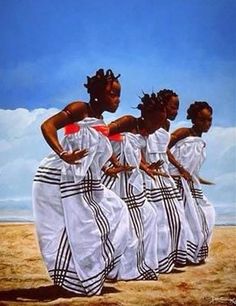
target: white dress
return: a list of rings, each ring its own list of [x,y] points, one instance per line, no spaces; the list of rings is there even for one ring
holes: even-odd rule
[[[186,259],[187,251],[186,247],[184,206],[177,188],[174,181],[171,177],[156,176],[154,180],[145,174],[146,190],[147,197],[149,202],[156,211],[157,219],[157,226],[156,230],[158,234],[158,242],[157,251],[159,262],[159,271],[162,273],[166,273],[171,272],[175,264],[179,264],[183,265],[186,264]],[[170,138],[170,133],[161,128],[148,137],[146,151],[146,161],[149,163],[153,163],[159,160],[164,162],[160,169],[167,174],[169,174],[168,168],[169,160],[168,162],[167,150]]]
[[[177,161],[179,161],[184,168],[189,171],[193,179],[193,182],[189,183],[183,178],[180,177],[177,169],[172,165],[170,165],[170,170],[171,174],[176,176],[175,179],[177,186],[180,192],[184,203],[186,222],[188,229],[186,233],[187,237],[187,242],[188,260],[194,263],[198,263],[206,258],[208,254],[208,248],[215,220],[215,211],[212,205],[203,194],[198,177],[199,170],[206,156],[205,147],[206,145],[202,138],[190,136],[182,140],[178,141],[174,147],[171,150]]]
[[[145,140],[141,135],[129,133],[123,133],[123,142],[113,142],[113,151],[114,153],[122,164],[128,164],[135,167],[131,172],[121,172],[116,180],[107,176],[103,175],[103,183],[111,188],[126,202],[129,212],[132,225],[128,244],[127,248],[121,259],[121,263],[119,268],[118,279],[129,280],[133,279],[142,280],[153,280],[157,279],[158,273],[158,261],[156,249],[157,249],[157,234],[155,230],[156,226],[156,218],[155,211],[147,201],[145,193],[143,175],[139,167],[141,160],[141,149],[145,147]]]
[[[81,164],[71,165],[65,162],[54,153],[51,154],[42,161],[35,176],[33,186],[33,203],[36,227],[41,251],[48,271],[54,283],[76,293],[86,295],[100,295],[106,276],[115,277],[119,266],[120,258],[126,248],[129,223],[129,214],[125,203],[113,192],[101,184],[101,168],[111,156],[112,149],[108,138],[91,126],[104,125],[103,121],[93,118],[87,118],[79,122],[80,128],[79,132],[65,136],[62,142],[63,150],[88,149],[89,154],[81,160]]]

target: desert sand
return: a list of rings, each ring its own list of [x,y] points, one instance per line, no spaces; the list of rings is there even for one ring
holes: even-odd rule
[[[193,306],[202,305],[236,305],[236,227],[229,226],[221,227],[215,227],[212,240],[209,257],[204,265],[198,266],[190,266],[179,269],[173,273],[160,276],[158,281],[114,282],[106,283],[102,296],[89,297],[84,297],[68,296],[56,293],[48,276],[46,271],[38,248],[34,224],[7,224],[1,223],[0,229],[0,306],[7,305],[50,305],[111,306],[133,306],[140,305],[144,306],[165,305],[189,305]]]

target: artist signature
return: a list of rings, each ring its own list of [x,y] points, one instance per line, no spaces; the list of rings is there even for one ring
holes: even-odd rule
[[[218,304],[228,303],[224,305],[236,305],[236,298],[227,298],[221,297],[217,298],[215,297],[211,297],[210,302],[209,300],[209,304],[210,304],[220,303]]]

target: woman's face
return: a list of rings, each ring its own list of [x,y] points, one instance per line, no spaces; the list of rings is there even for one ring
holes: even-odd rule
[[[194,123],[194,125],[199,131],[207,133],[210,128],[212,124],[212,115],[210,111],[206,108],[205,108],[198,112],[198,113],[193,123]]]
[[[176,117],[178,113],[179,105],[179,100],[177,96],[171,96],[167,103],[166,107],[167,119],[172,120],[174,120]]]
[[[146,112],[146,114],[143,114],[143,116],[145,123],[145,129],[148,135],[153,133],[161,127],[164,123],[167,117],[166,110],[155,110],[157,111]]]
[[[121,86],[120,85],[118,81],[111,81],[106,85],[104,94],[101,100],[104,105],[104,110],[109,112],[114,113],[117,109],[119,105],[120,101]]]

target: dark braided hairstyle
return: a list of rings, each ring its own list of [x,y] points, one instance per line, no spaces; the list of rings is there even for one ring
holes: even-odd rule
[[[137,107],[140,111],[141,109],[141,115],[142,115],[147,112],[157,111],[157,110],[161,112],[165,110],[165,106],[163,102],[160,98],[159,96],[154,93],[151,94],[151,95],[144,93],[144,95],[145,96],[141,97],[140,96],[141,102]]]
[[[164,89],[160,90],[157,94],[159,96],[159,100],[160,98],[163,102],[165,106],[166,105],[171,97],[174,96],[174,97],[178,97],[178,95],[173,91],[169,89]]]
[[[120,74],[116,76],[114,76],[114,74],[111,69],[108,69],[105,74],[103,69],[99,69],[94,76],[91,77],[87,76],[87,84],[84,84],[84,85],[87,89],[87,91],[90,95],[92,99],[100,97],[103,94],[108,82],[118,82],[118,78],[120,77]]]
[[[191,104],[187,111],[187,119],[191,119],[193,122],[195,118],[196,118],[198,113],[202,110],[206,108],[207,109],[208,109],[211,114],[213,113],[213,109],[212,108],[207,102],[203,101],[195,101],[195,102]]]

